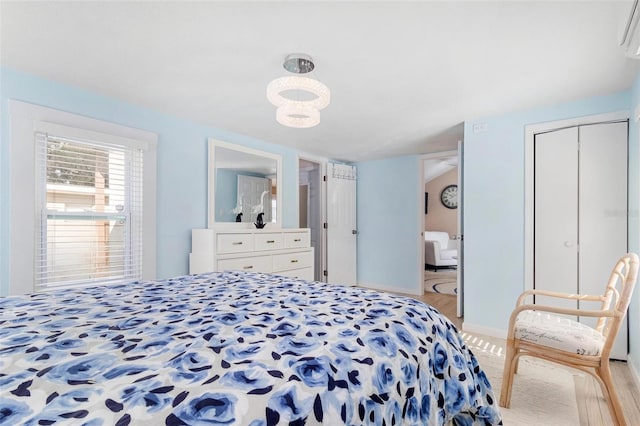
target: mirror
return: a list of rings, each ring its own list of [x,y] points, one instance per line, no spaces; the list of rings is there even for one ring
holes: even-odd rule
[[[209,228],[222,223],[245,228],[253,228],[260,214],[267,227],[280,227],[281,219],[277,209],[281,204],[281,156],[209,138],[209,184],[208,188],[209,206]]]

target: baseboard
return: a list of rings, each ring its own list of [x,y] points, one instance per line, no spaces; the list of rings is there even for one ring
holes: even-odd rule
[[[392,293],[400,293],[413,295],[417,296],[421,296],[421,293],[417,293],[415,289],[400,289],[400,288],[381,285],[367,283],[363,283],[359,282],[356,286],[374,290],[387,292]]]
[[[507,330],[500,329],[489,327],[473,324],[468,323],[467,321],[463,321],[462,327],[462,331],[470,333],[476,333],[491,337],[495,337],[503,339],[507,339]]]
[[[640,374],[637,369],[636,371],[635,365],[640,365],[640,363],[637,363],[635,357],[630,354],[628,355],[627,364],[631,372],[631,376],[637,388],[640,389]]]

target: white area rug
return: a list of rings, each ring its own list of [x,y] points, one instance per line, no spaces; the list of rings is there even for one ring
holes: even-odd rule
[[[511,405],[509,409],[500,408],[504,425],[526,426],[533,425],[541,426],[580,425],[575,391],[574,376],[581,374],[544,361],[526,357],[521,357],[518,372],[515,376],[512,391]],[[462,332],[461,333],[467,345],[477,358],[480,365],[485,372],[492,386],[497,402],[500,396],[504,363],[505,341],[501,339]]]
[[[443,269],[436,272],[428,270],[424,271],[424,290],[437,293],[453,295],[457,294],[457,282],[456,284],[457,271],[448,269]]]

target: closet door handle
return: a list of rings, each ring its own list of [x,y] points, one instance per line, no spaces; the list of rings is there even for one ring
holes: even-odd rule
[[[565,240],[564,245],[566,248],[570,248],[574,246],[574,245],[575,244],[570,241],[566,241]]]

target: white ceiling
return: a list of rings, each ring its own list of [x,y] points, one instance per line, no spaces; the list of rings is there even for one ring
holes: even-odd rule
[[[458,166],[458,156],[450,156],[452,157],[447,157],[432,159],[424,159],[424,182],[427,183],[436,178],[452,170]]]
[[[1,65],[123,100],[178,117],[331,158],[352,161],[454,149],[462,134],[461,122],[523,109],[540,107],[629,89],[638,70],[640,61],[625,58],[618,44],[632,3],[628,1],[358,1],[163,1],[12,2],[1,0]],[[281,65],[286,54],[304,52],[315,58],[316,70],[311,74],[331,88],[332,103],[321,112],[321,124],[309,130],[282,127],[275,120],[275,108],[266,100],[265,89],[270,80],[286,74]]]

